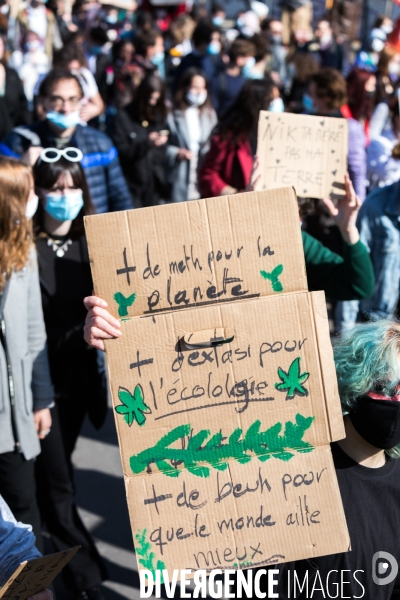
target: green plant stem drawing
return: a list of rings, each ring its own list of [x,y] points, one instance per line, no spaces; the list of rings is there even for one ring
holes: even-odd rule
[[[128,308],[132,305],[135,300],[137,294],[133,294],[127,297],[126,297],[120,292],[116,292],[114,295],[114,299],[118,305],[118,314],[120,317],[124,317],[128,316]]]
[[[297,414],[295,418],[295,423],[289,421],[284,424],[284,431],[282,435],[283,424],[279,422],[265,431],[260,431],[261,423],[258,419],[250,426],[244,436],[241,428],[236,428],[224,444],[224,437],[221,431],[215,434],[206,442],[210,435],[210,431],[205,429],[192,436],[187,442],[187,448],[171,448],[171,445],[188,437],[192,429],[190,424],[180,425],[162,437],[156,445],[130,458],[130,466],[134,474],[138,474],[150,468],[151,463],[155,463],[159,471],[170,477],[178,477],[182,470],[177,468],[180,464],[191,473],[200,477],[210,477],[210,468],[205,463],[218,470],[225,470],[228,466],[227,460],[233,459],[244,465],[253,459],[253,452],[262,463],[272,457],[284,461],[288,461],[295,455],[293,451],[303,453],[312,451],[314,448],[310,443],[303,440],[303,436],[314,420],[313,416],[307,417]]]
[[[155,571],[160,569],[161,573],[161,583],[163,583],[162,571],[166,568],[164,563],[160,560],[156,560],[155,553],[151,551],[152,546],[151,543],[146,540],[147,533],[146,529],[142,530],[138,530],[135,536],[135,550],[138,557],[138,561],[141,566],[145,569],[149,570],[153,575],[155,580]]]
[[[260,271],[261,276],[265,279],[271,281],[272,290],[275,292],[282,292],[284,288],[279,278],[283,271],[283,265],[279,263],[271,272],[267,272],[263,270]]]
[[[133,395],[126,388],[120,387],[118,393],[118,397],[122,404],[115,407],[115,411],[120,414],[124,415],[124,419],[130,427],[135,420],[139,426],[143,426],[146,420],[145,414],[151,413],[151,409],[145,404],[143,397],[143,391],[142,386],[139,384],[135,387]]]
[[[308,390],[303,385],[308,379],[310,374],[306,372],[301,373],[300,364],[300,357],[297,357],[290,365],[288,372],[283,371],[279,366],[278,371],[278,375],[282,381],[275,384],[275,388],[279,391],[287,391],[286,400],[291,400],[297,395],[301,397],[308,396]]]

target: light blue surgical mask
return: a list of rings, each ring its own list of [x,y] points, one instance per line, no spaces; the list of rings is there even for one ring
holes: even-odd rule
[[[46,114],[46,119],[52,123],[60,129],[65,130],[77,126],[80,122],[80,113],[79,109],[75,111],[68,114],[62,114],[55,111],[51,111]]]
[[[90,53],[96,56],[101,55],[102,53],[102,46],[92,45],[90,48]]]
[[[245,23],[245,21],[242,17],[238,17],[236,21],[236,24],[239,29],[243,27]]]
[[[309,94],[305,93],[303,96],[303,105],[306,112],[310,114],[315,114],[316,110],[313,100]]]
[[[161,51],[157,53],[150,59],[153,65],[159,67],[162,65],[163,65],[165,57],[164,52]]]
[[[280,97],[273,99],[270,104],[268,110],[275,113],[280,113],[284,112],[285,109],[283,101],[281,97]]]
[[[207,53],[211,55],[216,55],[220,54],[221,50],[221,43],[218,41],[214,41],[210,42],[207,48]]]
[[[222,26],[224,22],[224,18],[221,16],[216,16],[212,18],[212,22],[216,27],[220,27]]]
[[[242,73],[246,79],[263,79],[264,77],[264,73],[258,71],[254,71],[254,67],[256,63],[256,62],[254,57],[250,57],[242,69]]]
[[[108,14],[106,17],[106,22],[109,24],[116,24],[118,21],[118,15],[116,14]]]
[[[81,189],[76,191],[70,192],[62,195],[54,193],[50,193],[45,195],[46,202],[44,208],[47,213],[54,219],[58,221],[64,221],[73,220],[77,217],[83,206],[83,198]]]

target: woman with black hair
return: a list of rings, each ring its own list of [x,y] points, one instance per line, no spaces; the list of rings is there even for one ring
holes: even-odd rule
[[[167,147],[168,177],[171,187],[171,201],[178,202],[201,198],[197,186],[197,176],[199,163],[207,152],[209,147],[208,141],[212,131],[217,122],[217,116],[210,103],[207,83],[204,72],[194,66],[184,73],[174,98],[173,110],[168,116],[168,127],[170,131],[169,142]]]
[[[167,199],[168,195],[166,179],[165,154],[169,131],[166,121],[167,111],[165,100],[165,84],[157,75],[150,75],[145,77],[137,89],[134,101],[118,112],[114,120],[112,136],[119,155],[122,168],[137,207],[157,205],[159,201]]]
[[[202,197],[209,197],[226,195],[244,191],[250,182],[250,178],[253,166],[253,157],[256,151],[258,118],[260,110],[268,110],[278,90],[270,78],[260,80],[250,80],[245,83],[234,103],[223,116],[220,122],[215,129],[210,148],[199,170],[199,189]]]
[[[37,484],[39,505],[42,517],[56,550],[60,551],[75,545],[81,545],[81,549],[63,571],[66,586],[81,600],[103,600],[99,585],[107,577],[104,564],[78,514],[74,500],[73,471],[71,457],[86,414],[96,428],[100,428],[106,418],[107,404],[105,377],[97,351],[89,351],[82,339],[82,328],[86,317],[82,300],[93,288],[83,223],[83,216],[94,212],[83,170],[79,162],[82,158],[82,152],[75,148],[58,149],[46,148],[41,154],[33,169],[36,189],[40,202],[35,218],[35,230],[43,311],[48,341],[50,370],[55,392],[55,406],[52,410],[53,427],[41,444],[42,451],[37,463]]]

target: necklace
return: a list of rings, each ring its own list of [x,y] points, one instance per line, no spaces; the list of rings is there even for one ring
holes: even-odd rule
[[[69,246],[73,243],[72,242],[69,238],[66,242],[62,243],[61,240],[54,240],[49,237],[47,241],[47,245],[51,247],[54,252],[55,252],[57,257],[63,257],[67,251]]]

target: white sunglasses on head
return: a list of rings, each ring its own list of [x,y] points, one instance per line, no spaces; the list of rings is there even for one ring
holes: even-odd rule
[[[81,150],[77,148],[72,147],[68,147],[62,150],[54,148],[47,148],[42,151],[39,158],[41,160],[48,163],[52,163],[58,161],[62,157],[72,162],[79,162],[83,159],[83,154]]]

